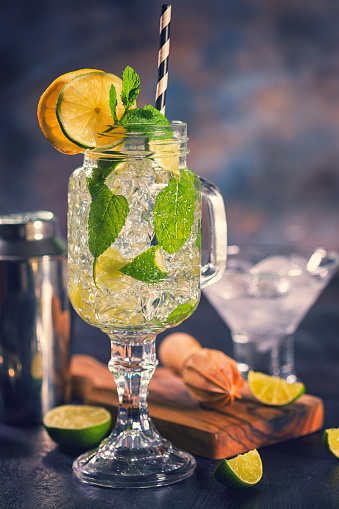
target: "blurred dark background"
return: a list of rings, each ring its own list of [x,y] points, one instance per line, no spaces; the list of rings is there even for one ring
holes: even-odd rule
[[[185,121],[189,124],[189,167],[200,175],[214,181],[223,193],[227,208],[230,242],[250,240],[269,241],[288,241],[339,249],[339,3],[330,0],[172,0],[171,44],[166,116]],[[0,213],[37,209],[51,210],[59,217],[62,233],[66,236],[67,184],[70,173],[81,164],[82,156],[67,156],[56,151],[45,139],[38,126],[36,108],[40,95],[58,75],[84,67],[101,69],[121,75],[126,65],[131,65],[141,76],[141,90],[138,105],[154,104],[157,70],[158,36],[161,1],[155,0],[83,0],[35,1],[14,0],[2,4],[0,18],[1,86]]]
[[[196,173],[215,182],[223,193],[228,217],[229,241],[287,241],[339,250],[339,3],[330,0],[172,0],[171,41],[166,116],[188,122],[190,136],[188,165]],[[155,0],[33,0],[13,0],[2,4],[0,18],[1,89],[0,98],[0,213],[39,209],[51,210],[59,218],[62,235],[66,237],[67,186],[69,175],[82,163],[82,156],[67,156],[56,151],[43,136],[38,126],[36,110],[40,95],[55,78],[66,72],[87,67],[105,70],[121,76],[126,65],[132,66],[142,78],[138,105],[154,104],[157,75],[157,60],[161,1]],[[218,330],[222,331],[222,338],[211,338],[210,324],[221,320],[203,298],[205,325],[191,317],[176,329],[189,332],[213,347],[225,336],[221,321]],[[104,361],[109,355],[109,343],[104,335],[76,318],[74,351],[94,352],[82,338],[89,334],[96,339],[95,354]]]

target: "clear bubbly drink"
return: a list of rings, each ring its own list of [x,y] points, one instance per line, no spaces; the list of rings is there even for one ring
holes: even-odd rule
[[[184,156],[174,156],[171,150],[165,154],[161,148],[156,152],[133,150],[130,155],[126,150],[118,160],[115,154],[87,153],[83,166],[72,174],[69,184],[68,241],[68,286],[71,302],[78,314],[87,322],[104,330],[114,330],[145,329],[158,331],[175,325],[191,314],[199,302],[200,290],[201,187],[200,179],[184,167]],[[129,210],[122,228],[114,242],[95,260],[89,249],[89,224],[93,198],[89,190],[89,181],[101,172],[105,172],[105,184],[111,192],[126,199]],[[170,185],[175,189],[175,183],[186,179],[191,187],[193,208],[190,229],[187,239],[179,249],[165,249],[159,246],[154,224],[154,209],[158,200],[160,208],[168,206],[168,216],[181,213],[176,210],[175,193],[162,203],[158,195]],[[163,276],[159,280],[149,281],[147,263],[140,269],[144,271],[138,278],[123,273],[120,269],[154,246],[157,255],[154,263],[160,265]],[[170,161],[173,157],[177,158],[177,166]],[[178,155],[178,144],[176,139],[174,146]],[[177,235],[180,239],[182,233],[179,228]],[[163,145],[168,149],[170,141]]]

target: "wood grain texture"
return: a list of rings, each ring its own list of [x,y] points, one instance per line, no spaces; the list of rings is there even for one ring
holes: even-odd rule
[[[314,432],[322,427],[324,410],[322,399],[306,394],[296,402],[284,407],[268,407],[253,399],[246,386],[242,391],[243,399],[235,401],[234,406],[221,410],[205,409],[189,395],[181,378],[164,368],[159,367],[151,380],[149,391],[149,410],[153,421],[161,435],[169,439],[174,445],[197,455],[213,459],[227,458],[260,447],[298,437]],[[107,367],[94,359],[84,355],[75,355],[72,360],[71,370],[72,374],[72,396],[88,404],[100,405],[109,409],[115,418],[117,414],[118,399],[113,378]]]

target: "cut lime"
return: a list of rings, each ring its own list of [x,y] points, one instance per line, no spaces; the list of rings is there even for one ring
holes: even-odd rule
[[[59,94],[63,86],[71,81],[74,77],[91,72],[104,72],[92,69],[83,69],[65,74],[53,81],[40,98],[37,111],[39,124],[43,133],[50,143],[58,150],[67,154],[76,154],[82,152],[82,150],[79,146],[72,143],[63,133],[59,124],[56,114],[56,106]]]
[[[107,434],[110,429],[112,420],[111,414],[104,408],[92,406],[70,405],[61,405],[50,410],[43,416],[43,424],[51,438],[60,445],[65,445],[73,447],[92,447],[99,443]]]
[[[184,320],[193,313],[198,304],[198,301],[191,300],[190,302],[184,303],[181,304],[174,309],[169,315],[166,320],[168,324],[171,323],[175,323],[176,325]]]
[[[125,265],[127,260],[123,257],[117,249],[111,246],[101,255],[97,258],[95,265],[95,273],[96,285],[100,288],[104,285],[110,292],[119,291],[129,285],[121,280],[124,278],[123,274],[118,270]]]
[[[103,125],[105,124],[96,126],[95,138],[96,148],[99,150],[104,150],[109,149],[120,150],[121,147],[126,138],[124,135],[125,131],[124,127],[117,125]]]
[[[180,177],[179,163],[179,159],[180,143],[172,140],[149,140],[149,150],[154,152],[154,160],[158,163],[160,167]]]
[[[263,469],[261,458],[257,450],[255,449],[243,454],[235,457],[229,460],[224,459],[216,468],[213,473],[215,480],[224,485],[230,487],[238,487],[236,488],[249,487],[255,485],[262,479]]]
[[[323,444],[327,450],[329,452],[337,458],[339,458],[339,428],[330,428],[325,430],[323,434],[322,439]]]
[[[137,280],[148,283],[156,283],[166,278],[167,274],[164,267],[163,258],[159,246],[153,246],[136,257],[130,262],[119,269],[121,272]]]
[[[297,400],[305,391],[305,387],[303,383],[299,382],[289,383],[284,379],[274,376],[270,376],[260,372],[249,371],[248,376],[248,386],[253,396],[262,403],[273,406],[281,406],[289,404]]]
[[[96,148],[97,142],[97,133],[103,133],[107,127],[115,124],[111,114],[109,100],[109,91],[111,86],[114,85],[117,97],[117,103],[116,114],[119,119],[125,110],[121,100],[122,80],[113,74],[98,72],[85,73],[74,78],[61,89],[56,106],[56,112],[58,120],[62,130],[66,137],[79,146],[92,149]],[[107,142],[103,141],[103,148],[110,146],[111,140]],[[122,140],[117,140],[116,145]]]
[[[76,312],[84,319],[93,323],[97,323],[97,319],[94,310],[94,306],[89,304],[90,298],[90,281],[88,277],[76,283],[69,278],[68,283],[68,294],[72,305]]]

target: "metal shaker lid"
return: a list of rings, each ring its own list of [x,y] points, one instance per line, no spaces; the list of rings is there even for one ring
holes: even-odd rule
[[[58,220],[52,212],[46,211],[35,211],[31,212],[14,213],[5,215],[0,215],[0,260],[9,259],[24,259],[33,257],[66,255],[67,251],[67,247],[65,243],[59,236]]]

